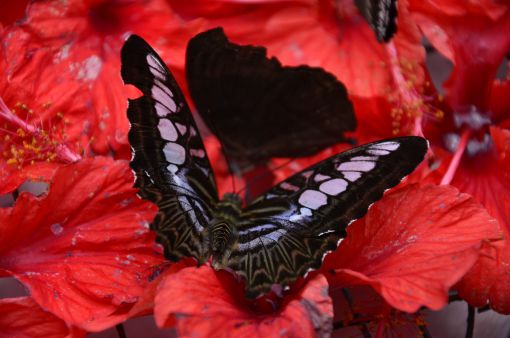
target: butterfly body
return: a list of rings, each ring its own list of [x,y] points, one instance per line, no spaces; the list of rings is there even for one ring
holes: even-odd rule
[[[128,137],[134,153],[130,165],[135,175],[135,184],[141,197],[157,204],[159,211],[151,226],[168,259],[174,262],[186,257],[195,258],[200,265],[212,260],[213,268],[230,270],[245,280],[246,297],[254,298],[270,291],[274,284],[288,286],[311,270],[320,268],[325,255],[337,247],[350,223],[364,215],[372,204],[381,198],[386,190],[396,185],[421,162],[428,148],[427,140],[419,137],[400,137],[367,144],[330,157],[281,182],[242,209],[240,196],[231,193],[219,198],[210,164],[196,125],[183,95],[173,77],[155,51],[143,39],[132,35],[122,48],[122,76],[125,83],[135,85],[144,95],[129,101],[127,114],[131,125]]]
[[[227,260],[232,248],[235,244],[238,236],[236,225],[239,221],[241,217],[242,210],[241,206],[242,202],[240,197],[236,194],[228,193],[219,202],[216,206],[214,213],[214,216],[208,228],[209,238],[209,250],[213,260],[213,266],[218,268],[226,266],[223,262]]]

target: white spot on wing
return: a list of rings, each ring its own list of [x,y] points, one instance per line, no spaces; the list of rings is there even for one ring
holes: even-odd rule
[[[390,152],[386,150],[378,149],[369,149],[371,148],[367,149],[367,153],[372,154],[370,155],[384,156],[390,154]]]
[[[343,179],[333,179],[325,182],[320,185],[319,188],[322,192],[326,193],[326,194],[335,196],[339,194],[340,193],[345,191],[348,185],[348,182]]]
[[[349,171],[345,171],[347,172],[342,172],[343,176],[348,180],[352,182],[356,181],[357,180],[361,177],[362,174],[359,172]]]
[[[178,123],[176,123],[176,126],[179,131],[181,135],[184,135],[185,134],[187,129],[185,125]]]
[[[174,97],[173,93],[172,92],[163,82],[158,79],[155,79],[155,84],[161,89],[166,93],[164,94],[166,94],[172,98]]]
[[[175,112],[176,108],[176,105],[174,100],[166,93],[160,88],[157,85],[153,85],[151,93],[153,98],[159,102],[167,108],[172,112]]]
[[[370,147],[370,148],[374,149],[381,149],[390,151],[394,151],[398,149],[400,147],[400,143],[396,142],[388,141],[390,142],[384,142],[375,144],[371,146]]]
[[[350,161],[375,161],[379,158],[376,156],[358,156],[350,159]]]
[[[297,222],[303,219],[304,217],[313,215],[312,214],[312,212],[309,208],[304,207],[300,208],[299,213],[294,214],[290,216],[289,220],[292,222]]]
[[[330,179],[331,177],[326,175],[320,174],[318,174],[314,176],[314,180],[315,182],[319,182],[323,181],[327,179]]]
[[[178,167],[177,166],[173,164],[169,164],[167,167],[167,170],[174,174],[176,174],[178,170]]]
[[[371,170],[375,167],[375,162],[363,161],[356,161],[354,162],[344,162],[337,166],[337,170],[344,171],[356,171],[367,172]]]
[[[316,210],[327,203],[327,196],[323,193],[319,191],[307,189],[300,196],[298,201],[302,206],[307,207],[311,209]]]
[[[160,119],[158,125],[158,129],[162,138],[168,141],[176,141],[178,137],[177,131],[171,121],[167,119]]]
[[[153,75],[157,78],[164,81],[165,79],[165,70],[163,66],[160,63],[153,55],[149,54],[148,54],[146,58],[147,61],[150,67],[150,70]]]
[[[301,208],[300,211],[301,214],[305,216],[311,216],[312,214],[311,210],[307,208]]]
[[[184,147],[176,143],[168,143],[164,146],[163,150],[165,157],[166,160],[170,163],[171,163],[179,165],[184,163],[186,155]]]
[[[155,106],[156,112],[159,117],[166,117],[168,113],[170,113],[169,109],[162,105],[161,103],[157,102],[156,102]]]

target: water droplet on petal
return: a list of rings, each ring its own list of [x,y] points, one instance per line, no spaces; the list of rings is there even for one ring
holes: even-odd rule
[[[62,234],[63,230],[64,230],[61,224],[59,223],[55,223],[50,226],[51,231],[53,234],[58,236],[58,235]]]

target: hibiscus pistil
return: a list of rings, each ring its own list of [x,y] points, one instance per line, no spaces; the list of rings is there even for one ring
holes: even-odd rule
[[[415,75],[417,63],[409,60],[399,60],[397,50],[393,42],[389,42],[386,46],[386,50],[390,60],[390,69],[397,91],[399,99],[390,96],[389,101],[395,104],[390,113],[392,120],[393,134],[397,135],[402,132],[402,120],[405,118],[414,121],[413,132],[414,135],[423,136],[421,124],[423,114],[429,114],[432,110],[425,100],[423,95],[419,93],[417,88],[418,82]],[[438,110],[433,114],[436,118],[442,115],[442,111]],[[403,72],[405,70],[405,77]]]
[[[459,165],[463,155],[466,149],[471,133],[470,129],[465,129],[462,133],[461,137],[454,155],[451,160],[447,170],[440,183],[442,185],[447,185],[452,181],[456,171]]]
[[[16,166],[19,170],[23,166],[29,164],[33,164],[37,161],[44,161],[49,162],[60,161],[66,163],[71,163],[80,160],[81,156],[70,149],[65,143],[66,136],[65,131],[59,131],[56,126],[50,126],[49,131],[44,130],[42,126],[35,126],[16,115],[16,108],[26,113],[26,116],[33,116],[34,112],[25,103],[18,102],[13,110],[9,109],[0,96],[0,117],[14,126],[18,127],[15,131],[9,130],[6,125],[0,131],[6,134],[3,139],[6,145],[1,155],[8,165]],[[63,121],[63,115],[59,112],[56,117]]]

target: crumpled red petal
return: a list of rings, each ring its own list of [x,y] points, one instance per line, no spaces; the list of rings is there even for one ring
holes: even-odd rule
[[[52,314],[44,310],[35,302],[29,297],[21,297],[19,298],[9,298],[0,300],[0,337],[5,338],[43,337],[52,338],[79,338],[85,336],[85,332],[76,328],[68,327],[65,322]]]
[[[179,273],[167,276],[160,285],[154,308],[156,323],[161,327],[175,325],[180,337],[230,337],[234,336],[267,337],[309,337],[330,332],[333,314],[332,303],[328,295],[328,289],[326,280],[321,274],[309,281],[297,298],[291,299],[283,308],[271,314],[257,314],[248,307],[244,299],[234,296],[231,291],[237,287],[231,275],[224,271],[216,272],[206,264],[199,268],[193,267],[184,268]]]
[[[510,278],[508,278],[510,271],[508,264],[510,260],[510,243],[507,239],[503,241],[499,241],[487,242],[483,245],[480,256],[476,263],[473,267],[458,284],[456,288],[459,292],[459,296],[475,307],[484,307],[489,304],[492,309],[503,314],[510,314]]]
[[[495,150],[491,157],[485,160],[483,169],[467,165],[460,165],[452,183],[460,189],[470,194],[487,208],[488,212],[498,220],[505,237],[505,241],[496,241],[484,243],[480,258],[475,265],[467,274],[458,286],[459,294],[472,305],[482,307],[490,303],[491,308],[501,313],[510,314],[510,268],[508,264],[510,260],[510,243],[508,239],[510,235],[510,177],[510,131],[492,126],[491,133],[494,142]]]
[[[419,1],[411,1],[411,8],[418,23],[433,45],[455,64],[452,74],[444,86],[447,92],[447,99],[454,110],[464,109],[467,103],[471,104],[484,111],[489,108],[487,99],[496,72],[500,62],[510,47],[510,35],[506,33],[510,30],[510,6],[501,4],[492,4],[492,8],[488,10],[487,2],[466,6],[458,11],[445,11],[444,8],[452,8],[450,1],[440,1],[433,5],[429,2]],[[494,15],[489,17],[488,13]]]
[[[457,189],[449,186],[424,186],[410,185],[388,194],[371,208],[366,217],[350,226],[347,230],[348,234],[336,252],[326,258],[324,269],[334,269],[335,275],[327,275],[331,285],[338,286],[357,284],[369,284],[380,293],[393,308],[408,312],[414,312],[422,306],[426,306],[432,309],[439,309],[447,303],[447,290],[468,271],[477,259],[481,243],[485,239],[497,237],[499,233],[496,221],[490,217],[486,211],[466,194],[460,194]]]
[[[368,332],[373,337],[377,336],[388,337],[420,337],[424,336],[423,329],[426,325],[420,312],[412,313],[407,313],[395,310],[369,285],[356,285],[356,286],[332,289],[330,293],[334,301],[335,325],[335,333],[337,337],[366,337]]]
[[[131,307],[143,292],[154,267],[160,264],[163,260],[160,250],[155,247],[155,235],[147,229],[156,212],[154,204],[140,200],[132,186],[133,179],[127,162],[98,157],[57,169],[51,184],[48,195],[42,198],[35,197],[28,193],[21,194],[12,208],[0,209],[0,226],[3,235],[0,239],[0,269],[9,272],[28,288],[34,300],[44,308],[73,325],[83,326],[89,322],[109,316],[123,306]]]

